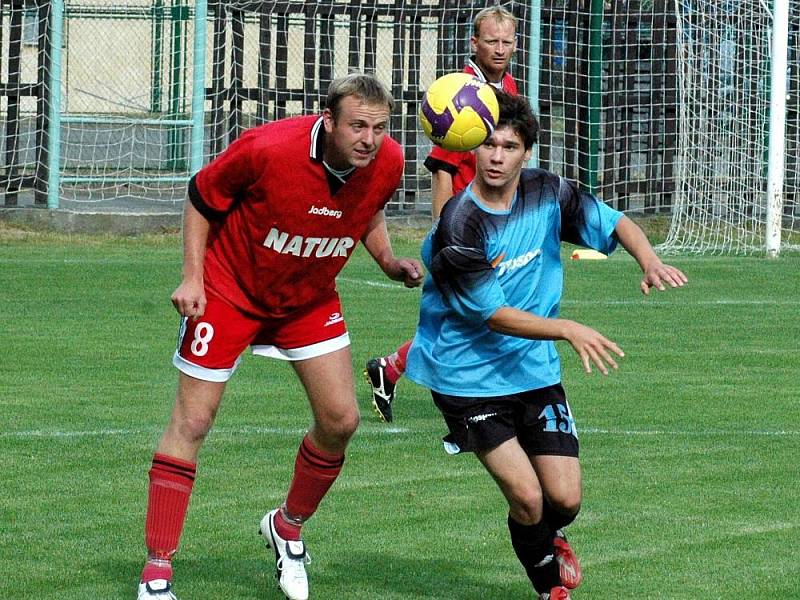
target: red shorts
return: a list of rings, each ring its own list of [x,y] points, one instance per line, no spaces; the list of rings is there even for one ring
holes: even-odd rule
[[[198,319],[182,318],[177,348],[172,363],[181,371],[195,378],[210,381],[223,382],[228,380],[236,369],[242,353],[250,345],[254,354],[292,361],[316,357],[349,346],[349,337],[341,310],[340,300],[335,293],[310,308],[302,310],[280,319],[264,319],[245,315],[215,295],[207,293],[207,304],[203,316]]]

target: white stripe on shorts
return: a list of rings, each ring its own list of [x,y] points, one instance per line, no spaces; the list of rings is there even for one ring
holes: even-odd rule
[[[205,381],[216,382],[226,382],[231,378],[241,359],[238,358],[233,367],[225,369],[213,369],[201,366],[191,362],[182,357],[177,350],[173,356],[173,365],[182,372],[191,377]]]
[[[349,335],[347,332],[335,338],[303,347],[288,349],[280,348],[273,345],[251,345],[252,353],[255,355],[289,361],[295,361],[313,358],[324,355],[349,346],[350,344]]]

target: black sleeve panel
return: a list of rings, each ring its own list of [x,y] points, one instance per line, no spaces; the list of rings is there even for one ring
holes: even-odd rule
[[[424,165],[432,174],[440,170],[444,171],[452,175],[454,175],[458,172],[458,168],[454,165],[437,159],[429,156],[424,160]]]
[[[188,197],[195,209],[209,221],[222,221],[225,217],[226,213],[212,209],[206,205],[196,185],[196,175],[190,179],[188,186]]]

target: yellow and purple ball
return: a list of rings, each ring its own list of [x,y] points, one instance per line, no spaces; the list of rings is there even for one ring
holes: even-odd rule
[[[466,73],[451,73],[436,79],[426,92],[420,107],[419,117],[422,128],[427,137],[435,144],[450,151],[469,151],[481,145],[493,132],[499,117],[499,105],[494,91],[491,86]]]

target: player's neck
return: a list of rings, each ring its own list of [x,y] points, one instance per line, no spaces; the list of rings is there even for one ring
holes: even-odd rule
[[[327,171],[331,172],[330,173],[343,181],[354,171],[356,167],[348,164],[345,168],[338,168],[328,163],[327,160],[323,158],[322,162]]]
[[[494,210],[503,211],[510,210],[512,204],[516,193],[517,186],[519,179],[517,178],[502,186],[490,186],[483,183],[480,179],[476,179],[473,185],[473,192],[480,201],[488,208]]]
[[[498,71],[495,69],[488,68],[484,65],[475,62],[474,64],[478,67],[486,80],[488,82],[492,84],[496,87],[501,83],[505,74],[505,69]]]
[[[323,162],[327,169],[341,172],[352,171],[353,167],[346,158],[331,150],[326,147],[326,148],[323,154]]]
[[[497,73],[493,73],[484,71],[485,77],[487,82],[491,84],[496,88],[501,86],[503,78],[505,72],[503,71]]]
[[[330,134],[326,134],[322,148],[322,162],[327,170],[334,173],[345,173],[350,172],[355,169],[350,163],[347,157],[341,152],[337,148],[334,144]]]

